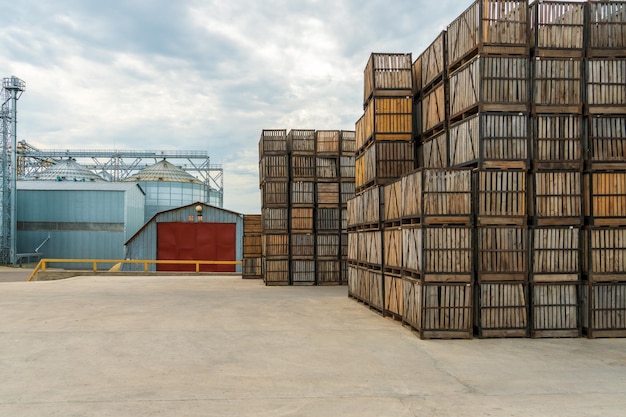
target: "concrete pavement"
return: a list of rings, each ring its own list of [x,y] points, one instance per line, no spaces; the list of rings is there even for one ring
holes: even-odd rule
[[[624,416],[626,412],[626,339],[492,340],[421,341],[396,322],[379,316],[347,297],[347,287],[264,287],[261,282],[232,277],[95,276],[53,281],[0,283],[0,416],[264,416],[568,416]]]

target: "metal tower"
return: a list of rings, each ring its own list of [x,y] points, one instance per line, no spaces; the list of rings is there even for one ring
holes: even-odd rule
[[[7,264],[15,264],[17,260],[16,232],[17,226],[16,210],[17,200],[16,186],[17,172],[16,138],[17,116],[17,102],[25,88],[25,82],[13,76],[3,79],[1,92],[2,102],[0,113],[0,125],[2,141],[2,155],[0,155],[0,174],[2,178],[1,202],[2,206],[0,213],[1,232],[0,241],[0,263]]]

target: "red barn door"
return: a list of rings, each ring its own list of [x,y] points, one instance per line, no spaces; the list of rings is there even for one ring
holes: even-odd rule
[[[232,223],[203,223],[163,222],[157,224],[157,260],[201,260],[234,261],[236,257],[236,225]],[[235,265],[200,265],[200,272],[235,272]],[[157,271],[195,271],[195,265],[167,265],[157,264]]]

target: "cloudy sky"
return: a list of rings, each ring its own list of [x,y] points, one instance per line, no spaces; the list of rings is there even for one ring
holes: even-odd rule
[[[258,189],[258,141],[262,128],[354,130],[354,124],[362,113],[363,70],[371,52],[411,52],[414,60],[454,18],[473,2],[466,0],[168,0],[22,0],[18,1],[0,0],[3,21],[0,30],[0,77],[17,76],[26,82],[26,90],[18,104],[18,138],[42,149],[201,150],[209,152],[213,163],[222,163],[224,170],[224,208],[244,213],[260,213],[260,197]]]

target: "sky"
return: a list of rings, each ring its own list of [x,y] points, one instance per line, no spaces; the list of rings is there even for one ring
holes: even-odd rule
[[[222,164],[224,171],[224,208],[242,213],[260,213],[258,166],[258,142],[262,129],[283,129],[352,130],[363,111],[363,71],[371,53],[413,53],[413,60],[472,2],[463,0],[145,0],[22,0],[18,1],[0,0],[0,77],[16,76],[26,82],[26,89],[18,103],[17,138],[41,149],[172,150],[208,150],[212,163]]]

